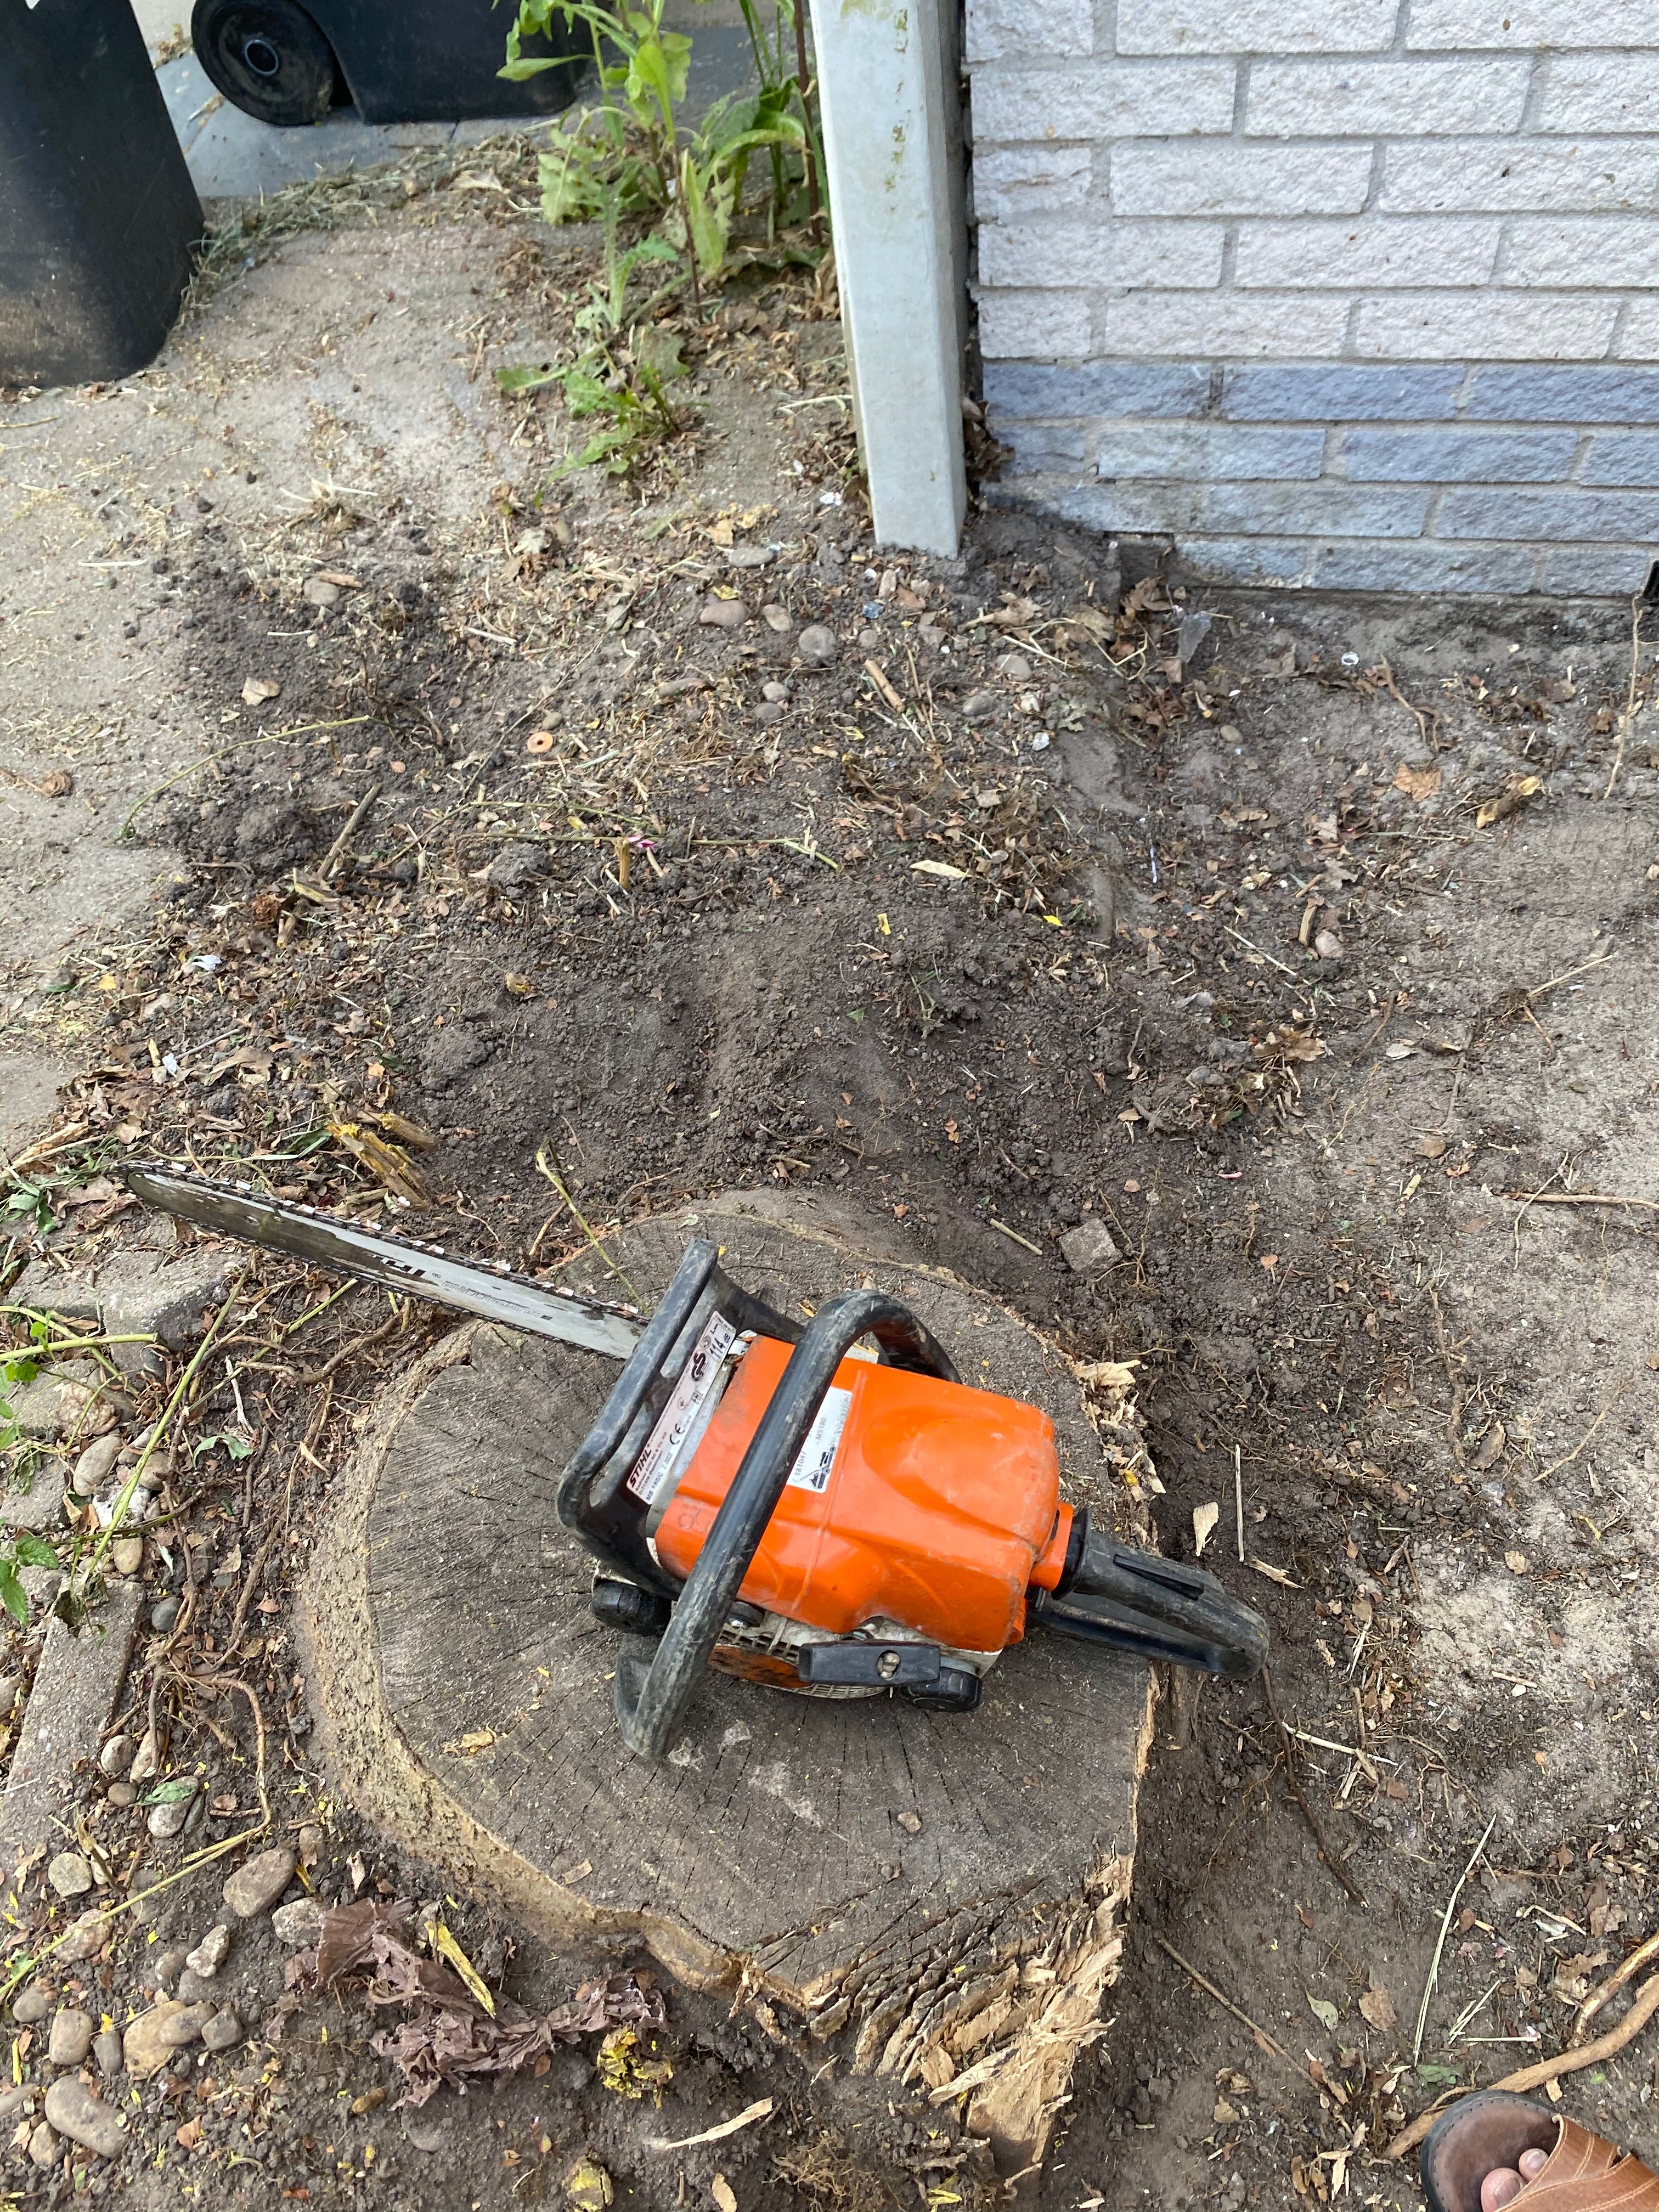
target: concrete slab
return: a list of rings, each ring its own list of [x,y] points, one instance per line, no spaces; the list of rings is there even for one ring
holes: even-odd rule
[[[72,1800],[79,1769],[96,1759],[102,1736],[117,1709],[143,1595],[137,1582],[112,1583],[106,1599],[75,1633],[54,1615],[47,1632],[0,1810],[0,1866],[13,1873],[21,1859],[35,1849],[57,1849],[64,1838],[59,1824]]]

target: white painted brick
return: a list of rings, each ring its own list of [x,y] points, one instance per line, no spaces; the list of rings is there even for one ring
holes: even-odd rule
[[[1226,216],[1357,213],[1364,204],[1372,165],[1369,145],[1280,148],[1230,144],[1125,143],[1112,149],[1111,198],[1115,210],[1127,215]]]
[[[1221,280],[1224,232],[1220,225],[1185,222],[1085,222],[982,226],[979,234],[979,272],[981,283],[1062,288],[1081,281],[1096,289],[1197,289],[1218,285]]]
[[[1054,68],[998,65],[976,72],[971,83],[974,143],[1106,138],[1144,135],[1224,134],[1231,129],[1235,95],[1235,66],[1230,62],[1174,63],[1105,61]]]
[[[1118,0],[1116,39],[1118,52],[1127,54],[1380,52],[1387,49],[1393,40],[1396,13],[1395,0]]]
[[[1529,58],[1435,61],[1258,61],[1251,70],[1244,126],[1246,136],[1297,137],[1506,133],[1521,123],[1533,65]]]
[[[1340,354],[1348,314],[1346,297],[1304,293],[1280,295],[1220,293],[1150,294],[1106,301],[1100,311],[1102,351],[1116,356],[1249,359],[1329,357]]]
[[[981,353],[988,359],[1028,359],[1080,358],[1091,353],[1091,305],[1087,294],[1076,292],[990,289],[985,290],[979,301],[979,331]]]
[[[1551,56],[1547,60],[1537,127],[1550,131],[1625,132],[1644,131],[1659,132],[1659,53],[1620,53]]]
[[[1360,301],[1355,335],[1356,352],[1364,359],[1417,360],[1597,360],[1606,356],[1619,312],[1616,301],[1565,294],[1462,295],[1430,292],[1398,294]]]
[[[1659,280],[1659,216],[1520,218],[1509,224],[1497,278],[1503,286],[1565,289],[1647,289]]]
[[[1659,297],[1650,292],[1646,297],[1630,302],[1614,349],[1615,356],[1622,361],[1659,362]]]
[[[971,67],[1009,55],[1023,58],[1030,54],[1033,40],[1032,0],[966,0],[965,59]],[[1086,55],[1093,51],[1093,0],[1042,0],[1041,40],[1044,51],[1053,54]]]
[[[1073,211],[1086,204],[1091,196],[1093,156],[1088,144],[1054,144],[988,148],[975,155],[970,174],[975,217],[978,222],[1018,221],[1048,212]]]
[[[1237,238],[1235,281],[1243,289],[1295,287],[1356,290],[1385,288],[1484,284],[1492,274],[1503,229],[1499,218],[1398,217],[1241,224]]]
[[[1626,46],[1659,48],[1659,20],[1651,0],[1413,0],[1406,43],[1412,49],[1483,48],[1608,49]]]
[[[1388,148],[1378,208],[1386,212],[1627,212],[1650,208],[1659,190],[1659,140],[1609,138],[1569,144],[1535,139],[1403,143]]]

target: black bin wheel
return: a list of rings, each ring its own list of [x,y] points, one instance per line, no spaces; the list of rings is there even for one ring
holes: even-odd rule
[[[207,76],[231,103],[263,122],[285,127],[314,124],[326,116],[334,100],[337,71],[332,48],[313,18],[295,0],[197,0],[191,25],[195,52]]]

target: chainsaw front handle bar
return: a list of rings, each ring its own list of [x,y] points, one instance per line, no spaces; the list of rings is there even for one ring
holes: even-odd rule
[[[815,1418],[848,1352],[866,1334],[875,1338],[886,1364],[950,1382],[960,1381],[951,1360],[923,1324],[902,1304],[882,1292],[865,1291],[845,1294],[825,1304],[797,1344],[735,1474],[690,1576],[677,1597],[672,1619],[651,1660],[620,1656],[615,1680],[615,1703],[624,1741],[635,1754],[653,1761],[664,1757],[683,1713],[710,1657]]]

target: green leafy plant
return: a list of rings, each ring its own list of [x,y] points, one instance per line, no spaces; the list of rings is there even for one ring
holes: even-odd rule
[[[29,1616],[29,1601],[21,1583],[21,1571],[27,1566],[56,1567],[61,1563],[52,1545],[39,1535],[26,1533],[18,1534],[11,1545],[0,1551],[0,1602],[20,1626],[27,1625]]]

